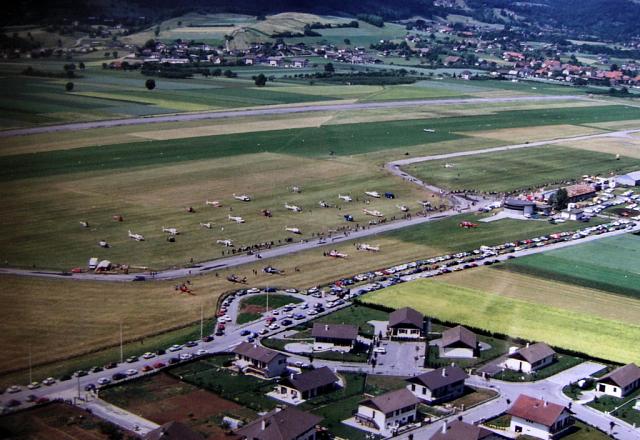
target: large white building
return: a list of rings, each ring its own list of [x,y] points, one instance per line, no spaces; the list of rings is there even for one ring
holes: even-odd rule
[[[609,395],[620,398],[624,397],[631,393],[640,387],[640,367],[632,363],[616,369],[598,380],[596,388],[597,392],[603,393]]]
[[[366,400],[360,403],[355,418],[356,422],[362,425],[375,430],[384,436],[390,436],[398,428],[402,426],[416,421],[417,413],[417,405],[419,401],[409,390],[403,388],[398,390],[392,391]]]
[[[532,397],[527,395],[520,395],[511,407],[507,410],[507,414],[511,416],[510,426],[509,430],[518,435],[528,435],[543,440],[549,440],[557,438],[574,424],[574,420],[569,410],[564,406]]]
[[[525,373],[530,373],[549,365],[555,361],[556,357],[555,351],[545,343],[536,343],[534,344],[528,344],[524,347],[509,354],[503,365],[505,368]]]
[[[627,186],[640,186],[640,171],[636,171],[621,176],[617,176],[615,180],[618,185]]]

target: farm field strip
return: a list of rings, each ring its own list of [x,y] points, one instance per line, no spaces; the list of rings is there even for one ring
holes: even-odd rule
[[[489,331],[536,341],[544,341],[554,346],[587,354],[595,357],[624,363],[640,361],[640,347],[636,342],[640,337],[640,326],[618,321],[606,319],[590,314],[573,312],[535,302],[530,302],[504,297],[476,289],[471,289],[433,280],[421,280],[393,287],[378,291],[364,297],[363,302],[397,308],[410,304],[427,315],[443,321],[463,324]],[[487,320],[486,316],[491,316],[492,320]]]

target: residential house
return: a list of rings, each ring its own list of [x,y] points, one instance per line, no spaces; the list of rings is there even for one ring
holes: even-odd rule
[[[462,369],[456,366],[451,366],[440,368],[405,380],[409,383],[406,388],[418,398],[430,404],[434,404],[452,400],[464,394],[465,384],[465,380],[468,376]]]
[[[170,421],[151,431],[149,431],[146,435],[141,438],[144,440],[204,440],[203,436],[186,425],[180,422],[174,421]]]
[[[530,373],[547,366],[554,362],[556,358],[556,354],[554,350],[545,343],[535,343],[509,353],[507,358],[503,365],[509,369],[525,373]]]
[[[250,373],[267,378],[271,378],[280,376],[287,371],[287,356],[277,351],[266,348],[254,343],[242,342],[233,349],[233,353],[237,356],[234,362],[235,367],[241,371],[246,373]]]
[[[432,440],[501,440],[510,438],[496,433],[482,427],[464,422],[464,421],[455,420],[450,423],[445,421],[441,428],[429,439]]]
[[[570,185],[565,188],[567,192],[568,198],[568,202],[574,203],[592,198],[596,195],[596,191],[594,187],[590,185],[586,184],[577,184],[575,185]]]
[[[314,323],[311,334],[314,339],[314,350],[323,351],[321,350],[338,349],[344,351],[350,351],[355,345],[357,340],[358,328],[356,325],[342,324],[336,324]]]
[[[443,63],[446,66],[450,66],[458,64],[462,62],[462,57],[458,56],[448,56],[444,58]]]
[[[281,56],[277,56],[273,57],[268,57],[267,60],[268,64],[272,67],[279,67],[283,65],[284,64],[283,57]]]
[[[600,378],[597,383],[596,390],[599,392],[616,397],[621,398],[625,397],[640,387],[640,368],[632,362],[615,370]]]
[[[569,410],[565,407],[561,405],[525,395],[520,395],[511,407],[507,410],[507,414],[511,416],[511,420],[509,430],[513,432],[517,435],[527,435],[544,440],[554,439],[560,436],[574,424],[574,420]]]
[[[307,59],[301,58],[293,58],[291,63],[292,67],[297,68],[302,68],[307,67],[309,63]]]
[[[479,352],[479,347],[477,337],[473,332],[462,326],[456,326],[456,327],[448,329],[442,332],[442,336],[440,350],[440,357],[457,358],[472,358],[477,356]]]
[[[283,400],[299,403],[335,389],[339,380],[337,376],[328,367],[324,367],[301,373],[284,378],[276,388],[277,396],[272,395]]]
[[[419,312],[414,309],[407,307],[393,311],[389,316],[388,331],[388,336],[393,338],[410,339],[419,339],[425,336],[424,316]]]
[[[419,401],[413,394],[405,388],[393,391],[366,400],[360,403],[355,418],[356,422],[365,426],[379,431],[384,435],[389,435],[399,427],[416,421],[417,413],[417,405]]]
[[[242,440],[316,440],[316,435],[317,427],[322,418],[313,414],[299,410],[294,407],[288,407],[284,409],[276,409],[271,411],[254,421],[237,430],[236,435]]]

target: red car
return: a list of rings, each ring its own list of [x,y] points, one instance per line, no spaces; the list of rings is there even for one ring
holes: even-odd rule
[[[74,268],[72,268],[71,271],[73,273],[82,273],[82,268],[76,267]]]
[[[144,372],[148,372],[154,370],[152,369],[154,368],[149,365],[145,365],[142,369],[141,371]]]
[[[164,368],[166,365],[162,362],[158,362],[154,364],[153,363],[153,368],[157,369]]]

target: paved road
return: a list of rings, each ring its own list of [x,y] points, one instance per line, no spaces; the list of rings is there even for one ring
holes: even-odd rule
[[[524,96],[493,98],[444,99],[426,100],[411,100],[359,103],[346,103],[303,105],[296,105],[239,110],[221,111],[130,118],[44,126],[0,131],[0,138],[66,131],[76,131],[89,129],[157,123],[178,122],[244,117],[249,116],[272,115],[312,112],[337,111],[408,107],[415,106],[439,106],[457,104],[473,104],[492,103],[556,101],[577,100],[588,100],[585,96],[569,95],[561,96]]]

